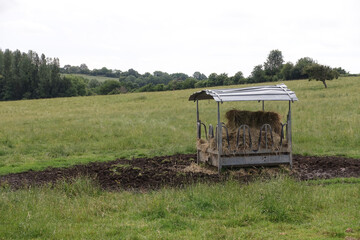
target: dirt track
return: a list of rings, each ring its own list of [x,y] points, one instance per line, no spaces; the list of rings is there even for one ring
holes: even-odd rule
[[[301,180],[320,179],[325,179],[339,177],[360,177],[360,159],[352,159],[340,157],[309,157],[297,155],[293,156],[293,169],[290,171],[288,167],[256,168],[236,169],[228,170],[218,176],[216,169],[199,167],[195,164],[196,154],[178,154],[178,155],[149,158],[140,158],[129,160],[123,159],[107,162],[100,162],[90,163],[86,165],[77,165],[67,168],[49,168],[43,171],[30,171],[2,176],[0,176],[0,185],[7,184],[16,189],[25,186],[53,183],[59,180],[70,180],[80,176],[87,176],[98,182],[102,188],[109,190],[146,190],[157,189],[164,186],[175,186],[179,187],[198,182],[217,182],[232,178],[241,181],[247,181],[259,176],[272,176],[280,172],[285,172],[294,177]]]

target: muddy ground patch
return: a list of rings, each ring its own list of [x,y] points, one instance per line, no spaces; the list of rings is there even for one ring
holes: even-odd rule
[[[194,183],[203,182],[207,183],[224,181],[230,178],[243,182],[247,182],[260,177],[270,177],[280,173],[285,173],[299,180],[325,179],[341,177],[360,177],[360,159],[353,159],[341,157],[324,157],[293,155],[293,167],[291,170],[288,166],[270,167],[261,167],[239,168],[226,169],[221,175],[217,174],[217,169],[207,166],[200,166],[196,165],[196,154],[176,154],[176,155],[147,158],[121,159],[105,162],[93,162],[85,165],[76,165],[66,168],[48,168],[42,171],[31,171],[0,176],[0,185],[8,185],[15,189],[27,186],[41,185],[49,183],[54,183],[60,180],[70,181],[79,177],[85,176],[91,178],[98,183],[103,189],[110,190],[131,190],[144,191],[156,189],[163,187],[182,187]]]

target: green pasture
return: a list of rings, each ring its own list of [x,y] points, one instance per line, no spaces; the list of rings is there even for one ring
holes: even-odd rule
[[[188,101],[188,96],[198,89],[176,91],[145,93],[135,93],[105,96],[96,96],[0,102],[0,174],[23,171],[30,169],[36,170],[51,166],[64,166],[92,161],[104,161],[122,157],[126,158],[195,152],[196,130],[196,103]],[[356,158],[360,158],[360,96],[359,92],[360,77],[348,77],[330,81],[326,90],[320,82],[302,80],[284,82],[297,94],[299,101],[292,104],[293,122],[293,153],[308,155],[339,155]],[[200,119],[207,124],[215,125],[217,112],[216,103],[212,101],[200,101]],[[222,121],[226,111],[233,108],[252,110],[261,110],[261,103],[254,102],[221,103]],[[288,102],[265,102],[265,110],[278,111],[285,118],[288,107]]]
[[[0,189],[0,239],[293,239],[360,239],[360,200],[360,185],[357,179],[325,185],[315,182],[308,184],[279,176],[270,180],[261,180],[245,185],[232,181],[211,185],[199,184],[180,189],[163,189],[155,192],[143,193],[121,192],[104,192],[88,179],[79,179],[72,184],[61,182],[53,186],[38,187],[14,191],[7,188]]]

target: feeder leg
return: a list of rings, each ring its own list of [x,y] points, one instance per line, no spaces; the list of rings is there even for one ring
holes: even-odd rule
[[[217,112],[218,124],[218,134],[217,138],[218,142],[217,141],[218,147],[218,167],[219,175],[222,167],[221,157],[222,151],[222,127],[220,119],[220,102],[217,103],[218,110]]]

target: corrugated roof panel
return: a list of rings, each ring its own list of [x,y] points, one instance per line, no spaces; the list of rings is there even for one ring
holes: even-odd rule
[[[277,85],[260,86],[243,88],[231,89],[214,89],[208,90],[208,89],[200,91],[194,93],[189,97],[189,101],[192,101],[208,99],[213,99],[218,102],[239,101],[298,101],[298,99],[293,91],[287,88],[286,84],[281,84]]]

